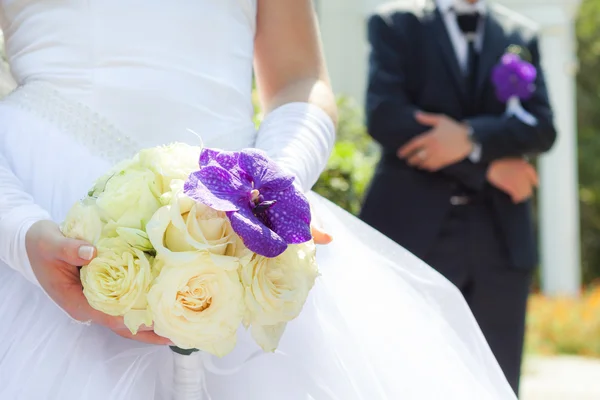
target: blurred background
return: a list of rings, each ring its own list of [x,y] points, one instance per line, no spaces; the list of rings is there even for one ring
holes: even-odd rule
[[[540,33],[541,55],[560,137],[552,151],[536,162],[542,181],[536,197],[537,222],[541,259],[528,309],[526,352],[521,398],[525,400],[580,399],[600,399],[600,0],[498,0],[489,2],[506,9],[516,20],[537,25]],[[337,143],[327,169],[316,186],[316,191],[352,213],[357,213],[378,158],[378,149],[366,133],[362,114],[367,70],[366,19],[384,0],[317,0],[316,4],[322,31],[327,60],[335,91],[339,94],[340,122]]]
[[[521,396],[523,400],[575,400],[600,399],[600,0],[489,0],[510,13],[516,20],[537,25],[540,32],[542,61],[559,134],[558,140],[552,151],[536,161],[542,182],[536,195],[537,223],[541,260],[529,303],[526,343],[526,355]],[[367,68],[366,20],[382,0],[314,0],[320,22],[327,61],[338,100],[340,118],[337,142],[327,168],[316,185],[315,190],[351,213],[357,215],[379,156],[379,148],[367,134],[364,124],[363,107]],[[256,122],[260,123],[261,113],[256,100]],[[7,87],[0,87],[0,93],[11,89]],[[420,0],[404,0],[408,3]]]

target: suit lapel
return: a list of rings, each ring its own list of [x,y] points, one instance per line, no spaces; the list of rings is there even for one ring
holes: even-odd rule
[[[486,84],[490,82],[492,69],[498,62],[508,46],[507,39],[501,26],[491,14],[488,14],[485,21],[482,51],[479,58],[478,73],[476,89],[476,98],[480,99]]]
[[[430,11],[426,18],[427,23],[430,24],[433,33],[439,46],[443,59],[444,59],[442,64],[448,69],[452,77],[453,82],[462,100],[466,100],[467,92],[465,78],[460,68],[456,53],[448,33],[442,16],[438,9],[430,10]]]

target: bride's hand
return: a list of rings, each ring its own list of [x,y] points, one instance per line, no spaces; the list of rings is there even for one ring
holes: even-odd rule
[[[107,327],[119,335],[123,337],[151,344],[170,344],[169,340],[157,335],[151,330],[140,332],[134,336],[125,326],[121,317],[113,317],[93,309],[89,304],[83,293],[78,266],[86,265],[93,259],[96,254],[95,248],[84,241],[66,238],[60,231],[59,227],[51,221],[39,221],[30,228],[26,236],[26,246],[29,259],[34,273],[40,284],[49,296],[74,319],[81,322],[86,322],[90,321]]]
[[[333,237],[322,229],[314,225],[311,225],[311,230],[314,242],[319,245],[326,245],[330,243],[333,239]]]

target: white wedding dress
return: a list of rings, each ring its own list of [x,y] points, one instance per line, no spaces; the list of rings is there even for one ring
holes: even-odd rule
[[[1,23],[12,72],[19,88],[0,103],[0,204],[6,207],[12,199],[5,193],[18,187],[51,213],[54,220],[60,223],[73,203],[88,191],[92,182],[114,163],[140,149],[175,141],[199,144],[188,128],[201,135],[205,146],[234,149],[253,146],[256,134],[251,99],[253,44],[258,0],[59,0],[0,0]],[[459,291],[436,272],[397,245],[317,195],[309,195],[317,215],[336,241],[317,250],[321,274],[300,317],[288,325],[278,352],[248,359],[258,348],[244,331],[234,352],[224,358],[211,360],[218,369],[206,371],[206,384],[212,400],[390,400],[515,399],[512,392]],[[167,347],[151,346],[124,339],[101,327],[76,324],[36,286],[5,264],[0,263],[0,399],[5,400],[142,400],[170,398],[174,355]]]

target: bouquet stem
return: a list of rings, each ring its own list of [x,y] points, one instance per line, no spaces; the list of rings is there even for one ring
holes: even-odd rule
[[[211,400],[206,387],[205,370],[202,355],[198,350],[193,349],[189,350],[176,347],[170,347],[174,354],[173,388],[172,388],[173,400]]]
[[[188,356],[194,353],[194,352],[198,352],[200,350],[194,349],[184,349],[174,346],[170,346],[170,349],[174,352],[178,354]]]

